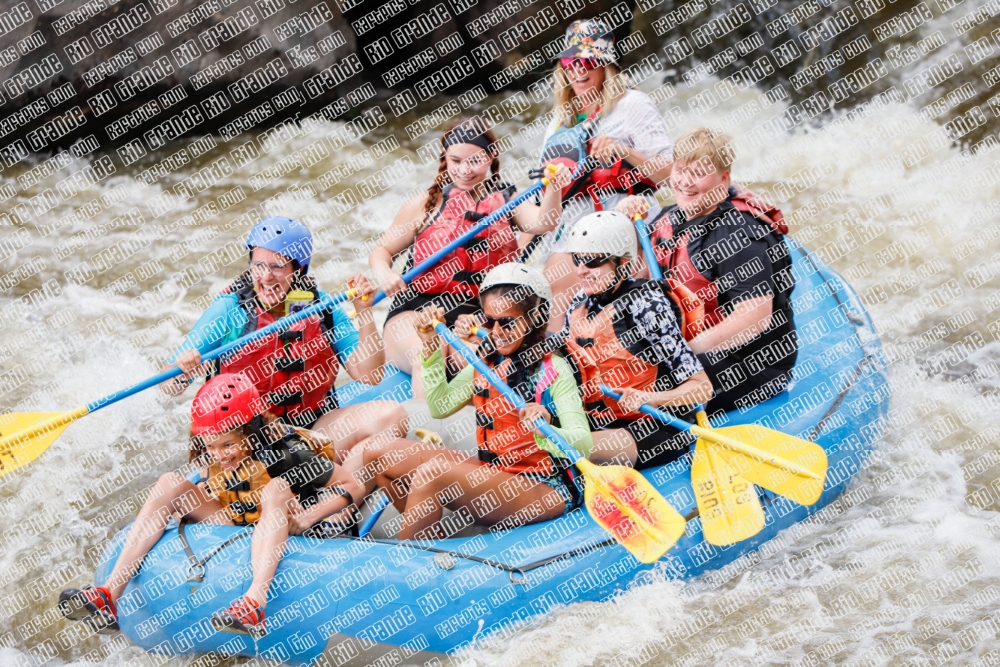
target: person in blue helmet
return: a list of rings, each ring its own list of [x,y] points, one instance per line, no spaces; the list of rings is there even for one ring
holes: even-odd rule
[[[301,222],[285,217],[270,217],[259,222],[248,236],[249,267],[215,299],[195,325],[166,367],[177,365],[186,373],[160,385],[167,394],[180,395],[199,373],[241,373],[251,379],[271,413],[292,426],[318,431],[334,441],[340,462],[357,443],[387,430],[386,437],[403,437],[407,431],[405,410],[395,401],[375,401],[340,408],[333,388],[341,363],[352,378],[373,385],[381,381],[384,371],[384,344],[374,322],[372,308],[373,287],[361,272],[348,280],[348,286],[358,291],[353,303],[357,313],[356,325],[339,305],[224,356],[201,370],[201,355],[266,326],[299,307],[313,303],[325,296],[308,272],[313,248],[312,234]]]

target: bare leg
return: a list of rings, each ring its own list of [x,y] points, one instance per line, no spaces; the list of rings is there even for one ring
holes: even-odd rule
[[[549,323],[548,331],[557,333],[562,329],[565,319],[566,312],[572,299],[582,288],[573,266],[571,256],[567,253],[553,253],[547,261],[544,270],[544,275],[551,285],[554,295]]]
[[[376,484],[388,493],[395,507],[402,513],[405,509],[409,483],[408,476],[415,468],[443,450],[435,445],[406,439],[400,439],[383,445],[368,445],[364,451],[364,464],[363,475],[365,479],[366,489],[370,492]]]
[[[564,512],[565,502],[559,493],[547,485],[529,480],[525,477],[491,469],[489,474],[483,475],[485,467],[478,461],[464,453],[451,450],[439,450],[437,454],[411,472],[409,488],[400,539],[438,539],[446,537],[440,523],[444,507],[454,510],[466,510],[476,523],[489,526],[517,517],[518,525],[556,518]]]
[[[397,402],[385,400],[377,400],[335,409],[321,417],[312,428],[333,440],[339,461],[343,463],[350,450],[363,440],[376,436],[387,439],[404,437],[408,430],[408,416],[404,408]]]
[[[270,480],[261,493],[261,514],[252,537],[251,555],[253,578],[247,593],[262,609],[266,607],[268,591],[278,565],[283,556],[289,532],[289,524],[290,504],[297,501],[287,482],[280,477]]]
[[[407,311],[394,316],[385,323],[383,334],[385,349],[386,361],[392,364],[411,375],[412,397],[422,399],[424,394],[419,372],[422,344],[416,330],[416,311]]]
[[[110,591],[113,599],[119,599],[144,558],[160,539],[172,514],[178,512],[199,522],[233,525],[221,503],[202,489],[176,473],[165,473],[160,477],[140,511],[126,539],[125,544],[106,585]]]
[[[630,432],[625,429],[612,429],[592,432],[594,444],[590,459],[594,463],[604,465],[625,465],[634,467],[638,459],[638,451],[636,442]]]

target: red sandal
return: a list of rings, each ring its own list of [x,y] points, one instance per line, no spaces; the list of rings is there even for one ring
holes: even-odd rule
[[[213,613],[209,621],[213,628],[220,632],[250,635],[256,637],[261,637],[267,634],[264,611],[256,601],[251,598],[244,596],[233,603],[225,611]]]
[[[63,616],[71,620],[84,621],[88,623],[95,632],[102,634],[111,634],[119,630],[119,626],[116,609],[109,590],[103,586],[93,587],[89,586],[81,590],[73,588],[64,590],[59,596],[58,605]]]

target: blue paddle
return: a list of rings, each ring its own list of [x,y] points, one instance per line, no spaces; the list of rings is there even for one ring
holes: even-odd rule
[[[586,459],[545,420],[539,417],[532,423],[547,439],[557,446],[570,461],[583,475],[586,482],[585,503],[591,517],[643,563],[651,563],[663,556],[676,542],[684,532],[684,519],[641,474],[631,468],[620,466],[598,466]],[[495,372],[441,322],[435,322],[434,329],[482,375],[519,411],[527,407],[524,399],[499,378]]]
[[[162,383],[183,373],[182,369],[176,366],[152,377],[70,411],[54,413],[9,413],[0,416],[0,477],[25,465],[42,454],[72,422],[90,413]],[[545,176],[493,213],[476,222],[465,232],[402,275],[402,279],[408,284],[451,252],[468,241],[483,229],[491,225],[546,186],[550,181],[550,176]],[[202,361],[210,361],[274,333],[280,332],[310,316],[315,315],[355,296],[353,289],[334,295],[326,295],[316,303],[285,317],[202,356]],[[373,306],[387,297],[382,290],[374,296]]]

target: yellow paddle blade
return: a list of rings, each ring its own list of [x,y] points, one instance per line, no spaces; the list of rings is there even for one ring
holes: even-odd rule
[[[701,519],[704,536],[709,543],[719,546],[727,546],[754,536],[765,526],[765,519],[762,507],[753,486],[739,475],[739,470],[733,465],[726,463],[719,453],[720,447],[699,438],[696,444],[691,471],[693,487]]]
[[[752,483],[804,505],[814,504],[822,493],[828,463],[826,454],[822,447],[802,439],[754,424],[709,429],[692,428],[699,437],[719,445],[719,454],[728,463],[737,469],[740,476]]]
[[[0,477],[31,462],[43,453],[68,425],[89,412],[85,406],[72,411],[57,413],[14,413],[0,414]]]
[[[585,477],[585,503],[592,517],[642,563],[655,563],[674,545],[684,532],[685,520],[637,470],[622,466],[598,466],[585,459],[581,459],[576,464]]]

